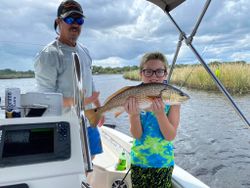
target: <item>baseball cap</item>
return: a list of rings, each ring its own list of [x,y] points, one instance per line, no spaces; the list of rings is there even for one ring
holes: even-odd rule
[[[70,15],[75,14],[82,15],[80,16],[85,17],[83,13],[83,11],[81,5],[77,2],[73,0],[65,0],[63,1],[62,1],[58,8],[57,13],[57,17],[60,18],[65,18]],[[54,27],[56,31],[57,24],[55,20]]]

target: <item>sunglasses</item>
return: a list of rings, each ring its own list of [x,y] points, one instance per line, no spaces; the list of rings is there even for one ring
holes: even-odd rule
[[[78,25],[82,25],[84,23],[84,19],[82,18],[77,18],[69,17],[65,17],[67,18],[63,18],[63,21],[68,24],[70,25],[74,23],[75,21]]]
[[[156,76],[157,77],[161,77],[165,76],[166,72],[166,70],[164,69],[158,69],[154,70],[150,69],[145,69],[143,70],[142,71],[142,72],[145,77],[149,77],[153,76],[154,72]]]

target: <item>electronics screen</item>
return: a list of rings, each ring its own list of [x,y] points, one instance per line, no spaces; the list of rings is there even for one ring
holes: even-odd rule
[[[3,158],[10,157],[15,157],[19,156],[30,155],[46,153],[53,153],[54,151],[54,132],[53,128],[35,128],[31,129],[11,130],[6,130],[4,139]]]
[[[48,161],[64,160],[69,158],[71,154],[70,129],[69,122],[50,122],[48,123],[39,123],[12,125],[6,125],[0,126],[0,166],[4,166],[21,165],[31,163],[50,162]]]

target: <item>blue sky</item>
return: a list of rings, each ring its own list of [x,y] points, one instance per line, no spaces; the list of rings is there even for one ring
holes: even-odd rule
[[[93,65],[115,67],[133,65],[138,65],[140,58],[145,52],[154,51],[162,51],[167,57],[171,64],[179,36],[176,29],[162,10],[149,2],[144,0],[78,0],[83,7],[86,18],[82,34],[79,40],[88,47],[93,59]],[[36,53],[43,48],[43,46],[55,39],[56,34],[53,28],[53,24],[56,17],[57,8],[61,1],[57,0],[43,1],[45,0],[1,0],[0,11],[0,69],[9,68],[15,70],[33,70],[33,63]],[[250,15],[249,10],[250,4],[250,0],[212,0],[212,1],[195,37],[193,43],[195,47],[207,63],[214,60],[223,61],[229,61],[242,60],[250,62],[250,24],[249,19]],[[171,12],[171,13],[185,33],[189,36],[206,0],[188,0]],[[183,43],[177,63],[198,63],[190,49]]]

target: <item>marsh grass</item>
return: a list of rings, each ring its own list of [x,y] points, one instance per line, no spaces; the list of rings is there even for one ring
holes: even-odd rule
[[[250,94],[250,64],[232,63],[224,63],[217,65],[210,65],[210,68],[212,71],[231,94]],[[174,84],[190,88],[203,90],[210,91],[219,91],[215,83],[210,76],[206,71],[202,65],[194,65],[190,66],[176,67],[173,72],[171,80],[171,84]],[[139,76],[138,71],[134,71],[129,73],[124,74],[124,78],[130,79],[131,76],[133,80],[139,80]]]
[[[136,81],[140,80],[139,71],[140,70],[134,70],[126,72],[123,74],[123,76],[125,79],[134,80]]]

